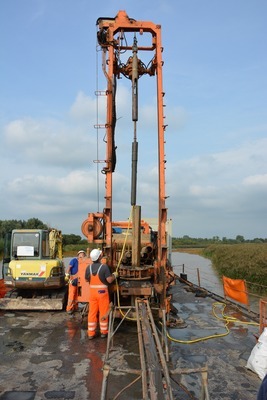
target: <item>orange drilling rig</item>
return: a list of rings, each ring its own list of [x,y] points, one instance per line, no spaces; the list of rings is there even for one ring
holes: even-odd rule
[[[106,91],[107,109],[105,129],[106,155],[102,172],[105,176],[105,206],[102,212],[89,213],[81,228],[89,243],[101,248],[105,259],[111,270],[118,272],[119,278],[114,288],[114,302],[118,305],[124,305],[128,304],[133,306],[136,298],[145,298],[158,307],[160,318],[163,310],[170,311],[170,299],[167,293],[168,287],[174,279],[171,267],[169,255],[171,251],[171,221],[167,219],[165,184],[165,167],[166,163],[164,149],[165,140],[164,135],[166,127],[164,112],[164,95],[162,77],[162,68],[163,64],[162,55],[163,50],[161,42],[161,26],[151,22],[139,21],[128,17],[125,11],[119,11],[115,18],[97,18],[97,37],[99,48],[102,52],[102,66],[107,83]],[[158,158],[158,211],[155,217],[156,224],[152,225],[150,221],[141,218],[141,206],[136,204],[137,192],[138,145],[137,136],[138,108],[138,88],[139,78],[146,75],[156,78],[157,108],[157,128]],[[131,215],[128,221],[112,221],[113,180],[116,164],[115,126],[116,122],[116,81],[124,77],[131,81],[133,135],[131,161]],[[151,55],[150,61],[146,66],[139,56],[145,53]],[[130,55],[124,64],[121,60],[121,54],[125,57],[126,52]],[[138,45],[145,36],[145,44]],[[132,43],[128,40],[132,35]]]

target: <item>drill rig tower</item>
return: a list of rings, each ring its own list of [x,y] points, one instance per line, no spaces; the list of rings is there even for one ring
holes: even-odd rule
[[[135,297],[156,298],[156,302],[163,310],[168,308],[166,292],[168,284],[172,279],[168,258],[167,217],[165,186],[165,171],[164,134],[166,129],[163,100],[164,96],[162,78],[162,62],[161,26],[148,21],[137,21],[128,17],[125,11],[119,11],[115,18],[97,18],[97,38],[102,54],[102,66],[107,82],[106,97],[107,101],[106,130],[106,155],[105,164],[101,171],[105,176],[105,207],[102,212],[89,213],[87,218],[82,225],[82,231],[90,243],[101,246],[107,263],[112,270],[116,270],[119,274],[119,296],[133,305]],[[137,133],[138,111],[138,89],[139,77],[147,75],[156,79],[157,105],[157,132],[155,136],[158,146],[158,211],[156,216],[157,224],[157,229],[152,229],[149,223],[141,218],[141,206],[136,205],[138,149]],[[132,110],[133,136],[131,162],[132,167],[131,176],[131,200],[132,216],[129,221],[112,221],[113,180],[116,164],[115,128],[116,122],[116,80],[124,77],[131,81],[132,93]],[[138,45],[137,35],[149,37],[149,43],[141,46]],[[139,56],[145,53],[151,55],[151,60],[146,66]],[[122,63],[120,55],[129,53],[129,57],[126,63]],[[132,43],[125,38],[132,34]],[[119,228],[121,233],[115,233],[115,228]]]

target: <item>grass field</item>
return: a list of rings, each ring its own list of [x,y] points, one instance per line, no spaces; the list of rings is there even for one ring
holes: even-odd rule
[[[202,250],[202,255],[212,260],[213,265],[221,276],[224,275],[233,279],[244,279],[250,284],[255,284],[254,290],[261,290],[256,288],[258,284],[263,290],[267,289],[267,244],[265,243],[260,244],[244,243],[245,244],[225,245],[212,245]]]

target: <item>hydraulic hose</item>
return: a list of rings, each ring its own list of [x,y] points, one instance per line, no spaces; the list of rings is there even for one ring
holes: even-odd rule
[[[167,331],[167,337],[172,341],[176,343],[187,344],[192,344],[207,340],[216,338],[220,338],[226,336],[230,333],[230,331],[228,327],[229,323],[233,322],[247,325],[251,325],[258,326],[259,324],[255,322],[243,321],[239,320],[235,317],[227,316],[224,314],[224,310],[227,304],[219,302],[214,302],[212,308],[212,312],[216,319],[220,320],[225,322],[224,329],[225,327],[226,332],[219,334],[215,334],[190,340],[182,340],[174,338]],[[216,314],[215,309],[219,306],[223,307],[221,311],[222,317],[220,317]]]

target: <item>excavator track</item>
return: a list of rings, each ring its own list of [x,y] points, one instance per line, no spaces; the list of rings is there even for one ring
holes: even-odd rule
[[[39,293],[26,291],[11,290],[7,292],[3,298],[0,298],[0,309],[3,310],[60,310],[64,309],[66,302],[67,290],[66,286],[59,291],[52,291],[43,293]]]

